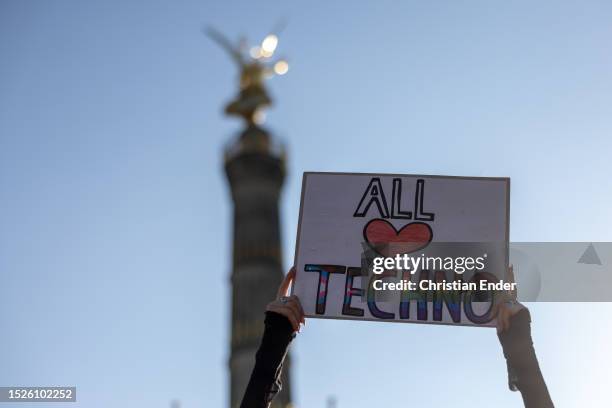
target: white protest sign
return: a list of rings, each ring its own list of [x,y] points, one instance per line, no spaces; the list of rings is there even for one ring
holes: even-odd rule
[[[483,278],[479,271],[501,277],[499,271],[505,271],[508,264],[509,210],[509,178],[500,178],[306,172],[303,179],[295,259],[296,277],[292,292],[299,297],[307,317],[486,326],[492,326],[492,303],[475,297],[476,276]],[[454,258],[429,256],[440,251],[433,249],[437,244],[448,247],[448,243],[493,243],[499,249],[477,254],[473,250],[452,249]],[[372,274],[372,258],[389,259],[409,256],[414,268],[402,270],[394,267],[382,274]],[[422,291],[425,281],[448,285],[453,284],[453,292]],[[387,281],[383,296],[376,291]],[[448,260],[450,267],[441,265]],[[465,286],[470,279],[475,282]],[[452,299],[447,293],[456,295]]]

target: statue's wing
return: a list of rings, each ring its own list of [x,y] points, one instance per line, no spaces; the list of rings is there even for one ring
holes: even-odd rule
[[[245,62],[243,56],[240,51],[240,48],[232,46],[231,42],[222,34],[216,30],[211,27],[203,28],[202,31],[214,41],[218,44],[229,53],[232,58],[239,66],[243,66]]]

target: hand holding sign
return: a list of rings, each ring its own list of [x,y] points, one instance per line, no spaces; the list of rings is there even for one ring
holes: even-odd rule
[[[292,267],[281,283],[278,290],[276,299],[268,304],[266,308],[266,311],[274,312],[284,316],[289,320],[295,332],[300,330],[300,324],[305,324],[304,312],[300,303],[299,299],[296,295],[286,296],[290,286],[295,277],[295,267]]]
[[[516,301],[517,297],[517,290],[506,293],[508,295],[497,304],[495,312],[497,333],[501,333],[510,328],[511,318],[517,314],[517,313],[526,308],[522,304]],[[508,268],[507,277],[508,281],[514,282],[513,264]]]
[[[429,266],[433,247],[441,243],[444,250],[449,249],[453,253],[451,271],[462,278],[499,285],[496,274],[514,284],[512,267],[508,268],[509,179],[321,173],[308,173],[304,175],[295,263],[279,288],[276,300],[268,305],[267,310],[285,316],[297,332],[305,316],[313,317],[480,326],[494,327],[497,315],[498,336],[508,363],[509,383],[513,390],[522,381],[521,393],[526,406],[553,407],[539,368],[530,334],[530,317],[524,307],[516,302],[516,292],[495,290],[499,295],[485,301],[476,300],[478,289],[460,290],[450,296],[443,290],[430,290],[431,297],[418,290],[399,288],[394,299],[381,301],[370,293],[373,283],[397,279],[399,275],[412,276],[411,271],[399,266],[387,266],[388,261],[402,263],[408,255],[417,277],[434,275],[434,281],[448,272],[445,262]],[[274,335],[274,326],[267,325],[255,364],[272,366],[267,372],[279,373],[290,339],[282,335]],[[495,253],[489,252],[475,258],[466,256],[464,243],[501,243],[503,248]],[[402,204],[402,187],[406,181],[415,186],[414,205],[409,212]],[[261,384],[257,396],[267,394],[278,377],[269,376],[269,382],[251,380],[249,384]],[[367,262],[371,255],[384,258],[384,269],[375,273]],[[384,193],[385,188],[392,191],[390,207]],[[287,291],[295,278],[291,297],[286,297]],[[424,200],[425,185],[432,200]],[[474,272],[471,278],[465,274],[469,270]],[[245,397],[244,406],[253,400]]]

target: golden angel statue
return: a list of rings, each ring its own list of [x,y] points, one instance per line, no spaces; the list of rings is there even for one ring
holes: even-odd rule
[[[251,47],[247,54],[246,49],[246,43],[243,39],[237,46],[233,46],[228,39],[214,29],[209,28],[206,32],[210,37],[229,53],[240,69],[240,90],[238,96],[226,106],[225,111],[228,115],[236,115],[245,119],[250,126],[260,123],[263,117],[263,110],[273,102],[266,91],[264,81],[274,75],[284,75],[288,70],[288,63],[282,59],[271,61],[278,44],[278,37],[274,34],[267,35],[260,45]]]

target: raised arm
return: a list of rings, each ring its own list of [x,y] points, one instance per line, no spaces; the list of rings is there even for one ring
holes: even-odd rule
[[[506,300],[497,307],[497,332],[507,364],[509,388],[513,391],[520,390],[525,408],[550,408],[554,406],[550,396],[537,359],[531,335],[531,317],[528,309],[516,300],[516,293],[511,293]],[[512,266],[508,272],[513,282]]]
[[[282,366],[286,355],[288,347],[304,320],[304,314],[298,298],[294,296],[285,296],[295,274],[293,267],[286,276],[278,290],[277,299],[267,305],[266,309],[265,326],[263,337],[255,358],[255,364],[240,407],[245,408],[267,408],[273,399],[282,388],[281,379]]]

